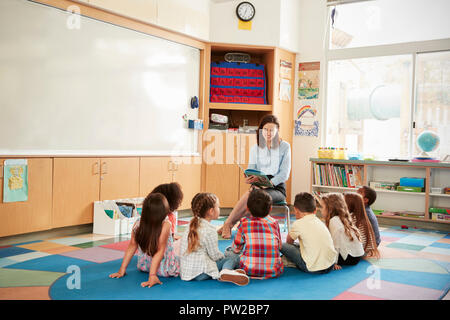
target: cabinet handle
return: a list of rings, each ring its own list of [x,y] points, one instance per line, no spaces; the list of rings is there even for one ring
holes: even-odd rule
[[[105,174],[109,173],[107,171],[107,164],[106,162],[102,162],[101,169],[101,174]]]
[[[99,162],[95,162],[93,166],[93,174],[95,175],[99,174]]]

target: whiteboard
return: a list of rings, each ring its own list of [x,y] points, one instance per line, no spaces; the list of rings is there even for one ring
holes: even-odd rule
[[[192,47],[79,15],[79,28],[75,28],[74,15],[67,11],[25,0],[0,0],[0,155],[191,155],[197,153],[197,131],[187,128],[187,122],[181,117],[186,113],[190,119],[197,119],[198,109],[190,109],[190,98],[199,95],[200,49]]]

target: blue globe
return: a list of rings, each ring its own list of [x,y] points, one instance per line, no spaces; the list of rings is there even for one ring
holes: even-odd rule
[[[417,138],[417,144],[420,149],[424,152],[431,152],[437,149],[440,143],[440,139],[438,135],[435,132],[431,131],[423,131]]]

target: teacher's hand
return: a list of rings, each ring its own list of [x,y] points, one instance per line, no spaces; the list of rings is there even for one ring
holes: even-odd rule
[[[255,176],[250,176],[245,179],[245,183],[250,184],[254,183],[259,181],[259,177]]]

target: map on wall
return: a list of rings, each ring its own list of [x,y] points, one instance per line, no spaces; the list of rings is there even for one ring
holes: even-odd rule
[[[320,83],[319,79],[320,69],[320,62],[308,62],[306,63],[299,63],[298,76],[299,80],[298,81],[298,99],[319,99],[319,89]]]

